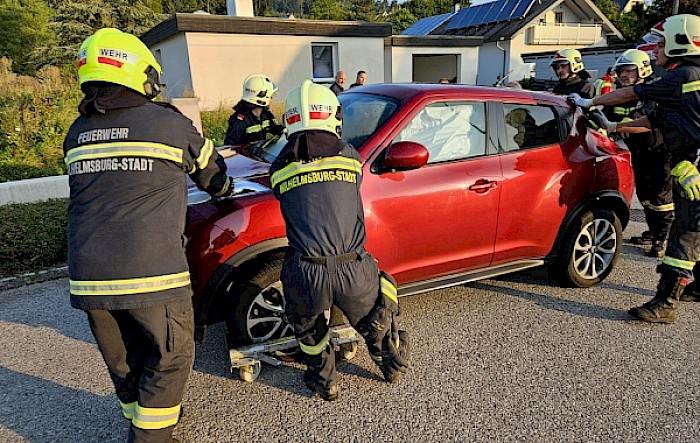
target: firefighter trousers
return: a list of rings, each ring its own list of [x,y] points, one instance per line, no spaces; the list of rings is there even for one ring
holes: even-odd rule
[[[334,305],[340,309],[353,327],[373,310],[379,296],[379,282],[377,261],[367,253],[363,251],[340,256],[316,257],[305,257],[298,253],[291,252],[286,255],[281,275],[286,301],[286,315],[293,327],[301,348],[307,357],[307,375],[323,386],[328,387],[336,381],[335,354],[330,345],[330,337],[327,311]]]
[[[665,270],[673,272],[682,277],[692,278],[693,274],[700,275],[700,270],[693,271],[696,266],[696,262],[700,259],[700,201],[691,201],[682,196],[678,185],[674,183],[674,196],[675,216],[670,230],[668,246],[661,267],[661,273]]]
[[[146,308],[118,310],[88,310],[87,314],[90,326],[109,371],[124,415],[131,423],[128,441],[136,443],[169,443],[173,441],[172,432],[179,419],[183,394],[194,361],[194,324],[192,303],[190,298]]]
[[[635,179],[637,196],[643,206],[645,217],[649,230],[657,241],[667,240],[674,217],[673,188],[670,172],[672,168],[671,162],[664,150],[643,148],[633,151],[632,163]]]

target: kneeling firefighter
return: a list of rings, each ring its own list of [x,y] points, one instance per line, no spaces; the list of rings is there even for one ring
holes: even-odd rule
[[[366,238],[363,207],[359,191],[362,177],[361,159],[354,148],[340,140],[341,122],[341,108],[337,98],[329,89],[307,80],[288,94],[285,105],[284,121],[289,133],[289,141],[270,168],[271,180],[275,196],[279,199],[290,247],[284,262],[281,277],[287,303],[286,313],[306,358],[307,368],[304,377],[307,386],[326,400],[336,400],[339,394],[335,364],[335,353],[331,345],[327,313],[334,304],[344,313],[353,327],[363,336],[373,359],[378,365],[387,381],[396,382],[409,366],[409,347],[408,334],[397,326],[398,305],[396,283],[388,274],[379,274],[377,262],[364,248]]]

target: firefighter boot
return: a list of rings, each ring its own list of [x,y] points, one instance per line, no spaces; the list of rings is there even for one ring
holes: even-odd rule
[[[304,374],[304,379],[306,386],[320,396],[323,400],[330,401],[338,400],[340,390],[336,380],[335,363],[334,359],[335,355],[329,345],[321,355],[306,356],[307,369]]]
[[[633,236],[630,240],[632,244],[641,245],[650,245],[652,244],[654,240],[654,236],[652,232],[650,231],[645,231],[640,235],[642,236]]]
[[[657,292],[653,299],[639,307],[631,308],[628,312],[630,315],[640,320],[653,323],[672,323],[676,320],[678,304],[681,295],[686,285],[687,279],[674,273],[666,272],[662,272],[660,280],[657,288]]]
[[[696,280],[686,286],[684,291],[681,296],[680,300],[686,302],[700,302],[700,283]]]
[[[646,255],[651,257],[660,258],[664,257],[666,248],[666,241],[662,240],[654,240],[650,249],[646,254]]]

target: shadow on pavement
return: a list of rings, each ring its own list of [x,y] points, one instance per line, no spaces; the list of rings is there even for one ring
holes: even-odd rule
[[[121,414],[116,395],[102,396],[85,391],[71,388],[0,366],[0,388],[5,399],[14,399],[10,402],[3,401],[0,405],[0,426],[10,430],[30,443],[61,443],[90,442],[114,443],[126,441],[129,424]]]
[[[490,291],[523,299],[530,301],[544,308],[572,314],[584,317],[612,320],[627,321],[631,320],[625,310],[617,309],[555,297],[548,296],[487,283],[478,282],[473,284],[474,288]]]

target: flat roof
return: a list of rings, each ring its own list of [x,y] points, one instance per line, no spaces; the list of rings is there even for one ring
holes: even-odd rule
[[[402,47],[467,47],[482,46],[484,38],[481,36],[460,36],[438,35],[425,35],[421,36],[413,35],[394,35],[385,39],[385,46]]]
[[[303,20],[260,17],[240,17],[219,15],[184,13],[177,13],[154,27],[141,36],[145,44],[150,46],[182,32],[273,35],[316,36],[351,37],[387,37],[392,35],[392,27],[390,22],[377,23],[342,21]]]

